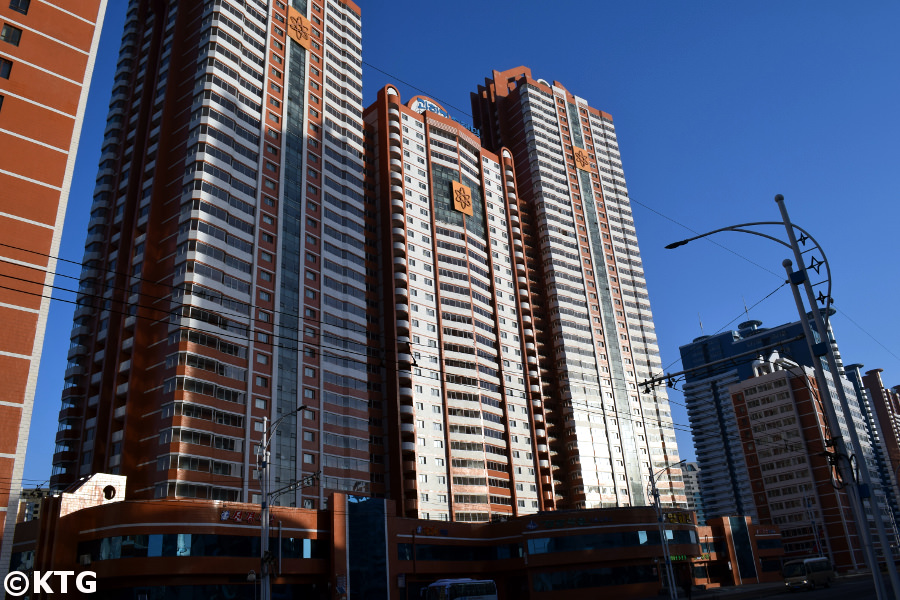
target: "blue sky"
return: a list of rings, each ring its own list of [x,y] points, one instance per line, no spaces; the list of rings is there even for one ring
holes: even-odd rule
[[[364,68],[366,105],[387,82],[397,85],[404,100],[423,92],[440,101],[458,120],[469,121],[469,93],[493,71],[528,65],[536,78],[556,81],[614,117],[664,363],[672,373],[681,369],[677,349],[703,333],[732,328],[745,319],[744,311],[781,285],[786,251],[772,242],[741,234],[719,234],[718,246],[702,240],[671,252],[662,248],[667,243],[719,227],[750,221],[780,220],[774,194],[784,194],[793,220],[813,233],[829,255],[838,314],[832,319],[844,361],[882,369],[886,385],[900,384],[900,315],[893,300],[900,292],[895,230],[900,214],[897,179],[900,132],[900,36],[896,35],[900,3],[877,0],[861,3],[795,0],[791,2],[590,2],[472,1],[425,3],[406,0],[358,0],[363,12],[363,59],[375,68]],[[80,259],[126,2],[110,1],[69,203],[61,255]],[[57,301],[51,307],[25,472],[25,486],[48,480],[73,306]],[[788,288],[782,289],[749,311],[749,316],[772,326],[798,318]],[[675,424],[688,424],[679,392],[672,393]],[[682,457],[694,457],[690,434],[677,433]],[[58,272],[77,276],[78,268],[61,264]],[[57,277],[57,285],[71,287],[72,281]]]

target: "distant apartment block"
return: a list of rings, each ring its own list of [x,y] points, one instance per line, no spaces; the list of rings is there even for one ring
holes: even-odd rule
[[[706,520],[702,497],[699,485],[699,465],[695,462],[685,462],[682,468],[682,474],[687,505],[688,510],[696,511],[698,524],[703,524]]]
[[[889,501],[881,484],[877,438],[873,437],[867,399],[858,395],[852,382],[842,373],[826,373],[830,390],[824,397],[837,399],[835,385],[842,385],[852,413],[849,420],[841,418],[841,432],[831,432],[827,426],[809,353],[799,321],[765,330],[757,320],[742,324],[739,330],[700,338],[680,349],[687,370],[685,392],[700,468],[700,482],[707,518],[728,514],[752,515],[761,524],[777,524],[781,528],[786,556],[826,553],[839,565],[851,569],[863,563],[857,532],[846,515],[850,514],[846,493],[832,485],[832,470],[826,462],[824,440],[840,435],[849,440],[848,426],[855,427],[864,455],[856,458],[870,473],[873,483],[873,510],[869,515],[870,526],[877,517],[890,524]]]

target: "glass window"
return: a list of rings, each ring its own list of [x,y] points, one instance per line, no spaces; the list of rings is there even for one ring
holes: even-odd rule
[[[4,41],[18,47],[21,38],[22,30],[5,23],[0,31],[0,40]]]
[[[27,14],[30,4],[30,0],[11,0],[9,7],[10,9],[23,14]]]

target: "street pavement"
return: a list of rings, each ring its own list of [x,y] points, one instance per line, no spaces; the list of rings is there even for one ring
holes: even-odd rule
[[[689,600],[754,600],[791,597],[800,600],[845,600],[849,597],[861,599],[875,598],[874,587],[870,574],[861,575],[853,575],[840,577],[834,581],[831,588],[793,592],[786,590],[783,582],[779,582],[715,588],[705,590],[693,589]],[[668,600],[668,595],[662,594],[644,600]],[[684,591],[679,589],[678,598],[684,600],[688,598]],[[885,580],[888,590],[890,584]]]

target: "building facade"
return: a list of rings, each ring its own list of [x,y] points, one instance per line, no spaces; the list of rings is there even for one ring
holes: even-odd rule
[[[0,3],[0,190],[0,230],[4,231],[0,252],[0,328],[4,332],[0,345],[0,481],[5,482],[0,489],[0,577],[4,576],[9,563],[11,538],[14,528],[39,365],[63,225],[83,119],[107,1],[87,0],[78,3],[13,0]]]
[[[704,524],[706,520],[702,496],[699,485],[699,473],[700,469],[698,463],[694,462],[685,462],[682,468],[682,474],[685,494],[688,510],[696,511],[698,524]]]
[[[892,482],[896,493],[898,473],[900,469],[900,387],[887,388],[884,384],[881,374],[883,369],[868,370],[861,378],[862,384],[869,396],[871,406],[876,418],[883,442],[886,456],[886,471]]]
[[[366,264],[375,257],[373,198],[364,194],[360,14],[353,2],[295,0],[292,4],[226,0],[200,3],[130,1],[93,202],[63,401],[52,483],[57,490],[92,472],[128,473],[132,496],[142,498],[184,497],[258,501],[255,445],[270,423],[307,405],[296,418],[284,419],[270,441],[272,489],[320,471],[320,485],[286,494],[279,502],[315,508],[324,500],[324,488],[370,492],[370,437],[370,419],[377,422],[378,372],[366,341],[378,338],[377,301]]]
[[[388,85],[364,114],[375,144],[374,161],[378,167],[374,179],[380,202],[380,228],[384,235],[381,260],[386,348],[386,398],[397,399],[386,407],[388,462],[403,469],[393,469],[390,484],[402,514],[442,520],[485,521],[555,507],[555,487],[564,485],[552,477],[534,327],[529,303],[520,299],[529,292],[523,260],[515,261],[523,246],[514,172],[509,152],[493,153],[482,148],[478,136],[452,119],[434,100],[417,96],[402,104],[397,89]]]
[[[554,120],[556,136],[549,152],[547,132],[472,129],[455,121],[434,100],[416,96],[403,105],[394,86],[384,87],[373,105],[362,111],[360,13],[351,2],[295,0],[291,3],[221,0],[200,5],[130,1],[94,198],[56,448],[52,486],[59,490],[91,472],[127,474],[130,498],[193,498],[241,502],[260,501],[256,466],[262,434],[269,433],[270,490],[286,488],[276,503],[319,510],[333,491],[396,499],[402,515],[481,522],[552,509],[647,505],[648,476],[679,460],[665,392],[636,389],[660,361],[611,117],[565,91],[521,74],[523,96],[497,105],[504,122]],[[673,468],[660,483],[665,507],[685,506],[680,472]],[[494,106],[484,94],[472,98],[479,111]],[[292,483],[313,475],[312,485],[293,490]],[[550,155],[547,163],[522,157]]]
[[[856,570],[864,563],[861,545],[853,520],[848,518],[851,512],[847,493],[833,484],[833,471],[825,455],[829,449],[826,442],[830,437],[813,370],[790,363],[780,363],[775,360],[757,361],[755,376],[731,386],[730,392],[737,416],[738,430],[745,453],[754,503],[761,523],[769,523],[781,526],[786,558],[827,555],[836,568]]]
[[[274,508],[271,547],[274,557],[273,596],[344,600],[382,600],[420,597],[420,590],[439,579],[468,577],[495,581],[500,599],[585,600],[601,595],[618,598],[643,598],[659,596],[665,576],[656,511],[643,507],[596,509],[535,514],[493,523],[465,523],[403,518],[394,500],[353,498],[337,493],[329,498],[328,509]],[[125,477],[96,474],[68,492],[45,500],[40,519],[21,523],[16,531],[15,570],[70,571],[68,598],[91,597],[75,593],[73,580],[83,572],[95,573],[96,595],[113,600],[162,600],[191,597],[249,600],[259,597],[260,525],[257,505],[209,500],[127,500]],[[781,551],[777,527],[759,527],[745,518],[716,519],[705,527],[695,526],[692,513],[667,509],[665,524],[672,562],[678,578],[711,588],[779,580]],[[58,590],[57,577],[47,582]]]
[[[529,286],[521,296],[527,302],[539,351],[539,374],[554,480],[571,483],[553,492],[560,508],[648,505],[647,483],[651,474],[679,461],[669,406],[664,389],[644,390],[637,386],[661,366],[637,240],[612,117],[566,90],[561,83],[533,79],[529,69],[522,67],[502,72],[495,71],[472,95],[473,116],[487,148],[510,152],[516,176],[521,223],[522,245],[513,250],[523,252],[524,269],[519,281]],[[664,506],[686,505],[679,468],[663,473],[660,485],[661,501]]]
[[[762,525],[773,524],[781,526],[787,557],[821,553],[829,555],[839,568],[855,569],[864,562],[854,522],[847,520],[849,501],[839,485],[823,454],[831,448],[825,443],[839,434],[849,441],[849,427],[855,428],[864,456],[855,458],[860,466],[868,469],[873,485],[868,517],[872,529],[876,518],[886,524],[890,538],[897,539],[891,523],[890,504],[881,482],[876,439],[872,435],[867,398],[858,395],[841,364],[839,374],[825,373],[830,388],[823,393],[816,384],[809,351],[799,321],[765,330],[757,320],[742,324],[738,331],[700,338],[680,349],[686,372],[685,396],[700,464],[700,485],[708,518],[733,512],[751,516]],[[851,413],[847,418],[837,409],[841,432],[832,432],[826,424],[822,401],[837,401],[836,385],[842,385]]]

